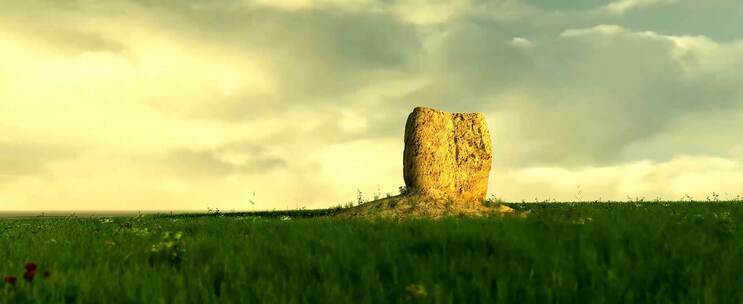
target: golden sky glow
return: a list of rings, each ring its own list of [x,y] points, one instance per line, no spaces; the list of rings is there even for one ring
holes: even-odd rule
[[[743,129],[743,33],[730,29],[743,28],[743,4],[736,0],[496,1],[377,1],[373,0],[201,1],[137,0],[95,1],[10,0],[0,11],[0,210],[162,210],[247,209],[254,192],[257,209],[333,206],[354,199],[358,188],[369,198],[376,191],[395,193],[402,180],[403,129],[406,116],[416,106],[428,106],[454,112],[484,112],[493,136],[495,160],[490,182],[490,193],[511,201],[553,198],[560,200],[624,199],[631,197],[678,199],[686,194],[702,199],[714,192],[727,199],[743,194],[743,147],[739,131]]]

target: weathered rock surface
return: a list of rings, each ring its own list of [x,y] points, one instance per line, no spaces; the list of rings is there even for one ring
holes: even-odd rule
[[[424,217],[437,218],[448,216],[515,216],[526,217],[529,212],[518,212],[504,204],[490,201],[483,202],[486,195],[489,175],[492,159],[492,146],[488,129],[483,115],[478,113],[449,113],[428,108],[419,107],[414,109],[407,119],[405,131],[405,144],[403,159],[405,184],[409,191],[400,195],[379,199],[340,211],[333,216],[340,217],[365,218],[392,218],[399,219]]]
[[[486,197],[488,181],[492,160],[492,144],[484,116],[480,113],[449,113],[429,108],[418,107],[409,115],[406,123],[404,141],[403,170],[404,180],[407,188],[419,194],[433,198],[451,200],[457,205],[479,203]]]

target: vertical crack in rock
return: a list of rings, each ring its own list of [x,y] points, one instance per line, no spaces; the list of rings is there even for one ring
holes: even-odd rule
[[[405,184],[409,189],[433,198],[450,200],[458,204],[467,204],[481,201],[485,198],[492,159],[492,146],[488,129],[484,117],[481,113],[449,113],[429,108],[417,107],[408,117],[405,130],[405,146],[403,158]]]

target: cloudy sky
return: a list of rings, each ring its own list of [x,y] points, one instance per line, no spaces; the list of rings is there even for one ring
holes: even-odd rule
[[[406,116],[415,106],[428,106],[454,112],[483,112],[487,118],[495,146],[489,192],[510,201],[553,198],[559,200],[625,199],[631,197],[678,199],[687,194],[700,200],[715,191],[724,199],[743,194],[743,2],[736,0],[455,0],[347,0],[115,0],[111,1],[7,0],[0,11],[0,210],[157,210],[253,209],[247,200],[254,199],[257,209],[318,208],[355,200],[357,188],[369,198],[375,191],[395,193],[402,182],[403,130]]]

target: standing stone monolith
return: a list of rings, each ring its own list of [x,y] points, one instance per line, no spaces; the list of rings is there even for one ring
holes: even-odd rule
[[[408,189],[433,198],[450,200],[458,204],[481,202],[486,196],[489,176],[492,160],[492,146],[490,136],[484,116],[480,113],[449,113],[429,108],[417,107],[407,118],[404,139],[403,172],[405,184]]]

